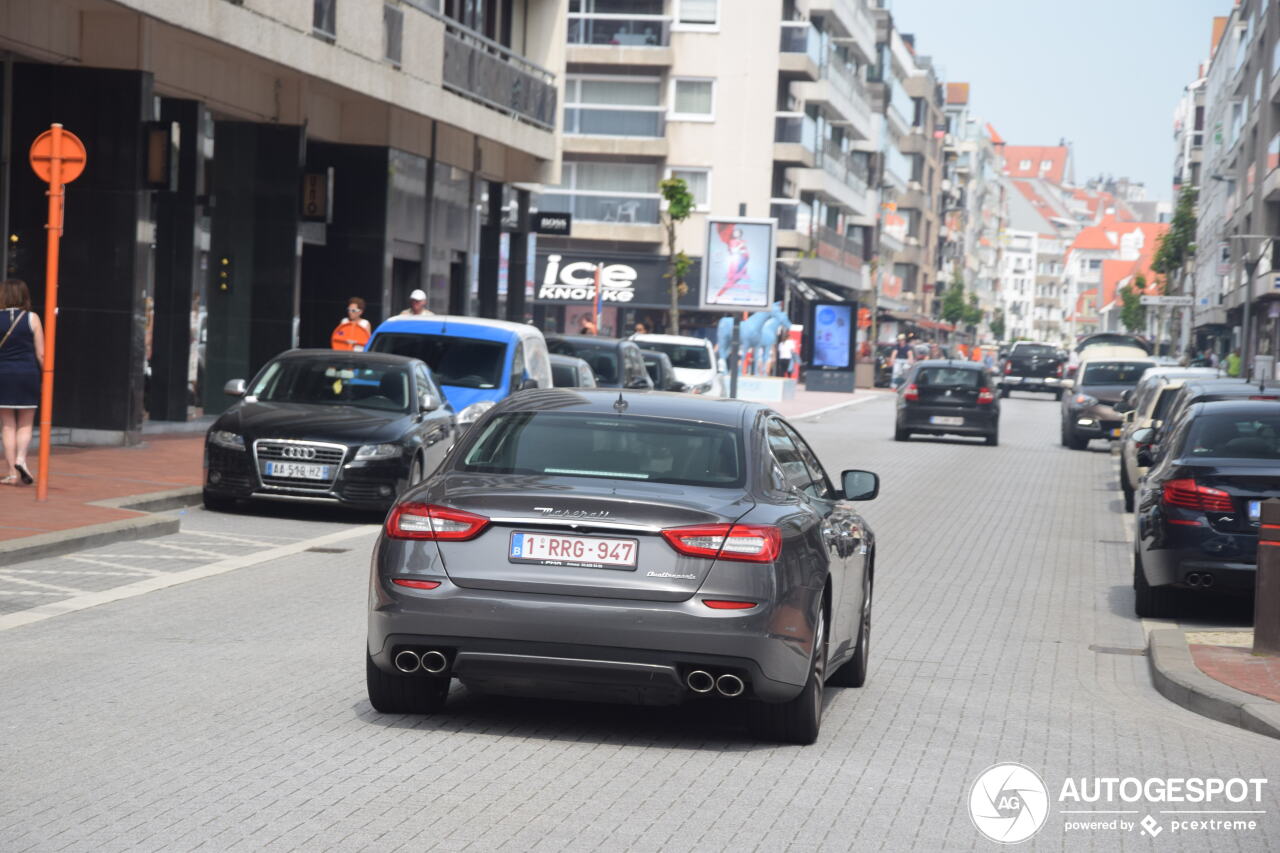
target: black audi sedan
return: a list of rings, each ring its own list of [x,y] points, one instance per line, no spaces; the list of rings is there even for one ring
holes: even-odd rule
[[[880,488],[876,474],[850,469],[834,484],[808,444],[782,417],[759,403],[653,392],[554,389],[522,392],[498,404],[467,431],[437,472],[402,497],[389,514],[375,549],[371,571],[366,672],[369,702],[382,713],[432,713],[444,707],[452,678],[479,692],[663,704],[699,699],[744,703],[753,732],[769,739],[812,744],[819,732],[824,684],[860,687],[867,677],[876,538],[852,502],[873,499]]]
[[[320,350],[291,350],[269,361],[250,383],[232,379],[225,388],[229,395],[242,398],[213,422],[206,436],[203,499],[206,509],[230,510],[238,499],[268,499],[339,504],[353,508],[385,511],[402,491],[436,468],[456,434],[455,417],[423,361],[398,355]]]
[[[995,383],[989,370],[980,363],[949,360],[930,360],[917,363],[908,374],[898,392],[894,439],[905,442],[914,434],[976,436],[984,438],[988,445],[998,445],[1000,404],[994,391]]]
[[[1158,450],[1140,449],[1138,463],[1152,466],[1136,491],[1134,572],[1135,611],[1141,617],[1176,617],[1186,595],[1251,595],[1254,591],[1261,500],[1280,497],[1280,402],[1261,400],[1194,403],[1173,424]],[[1151,440],[1151,428],[1136,431],[1133,438],[1140,443]]]

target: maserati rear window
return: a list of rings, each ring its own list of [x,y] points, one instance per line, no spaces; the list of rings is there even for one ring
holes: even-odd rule
[[[588,415],[548,412],[519,412],[494,417],[466,451],[460,467],[467,472],[617,479],[718,487],[743,486],[743,453],[738,430],[715,425],[644,417]]]

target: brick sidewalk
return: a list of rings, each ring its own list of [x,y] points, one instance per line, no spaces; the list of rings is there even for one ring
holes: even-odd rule
[[[1203,672],[1215,680],[1241,691],[1280,703],[1280,656],[1255,656],[1249,646],[1206,645],[1193,643],[1189,645],[1195,665]]]
[[[144,442],[134,447],[52,447],[51,479],[47,503],[37,503],[35,486],[23,487],[0,486],[0,540],[9,540],[140,516],[141,512],[94,505],[94,502],[199,486],[201,482],[203,434],[177,436],[148,436]],[[33,444],[29,461],[32,473],[36,474],[36,449]]]

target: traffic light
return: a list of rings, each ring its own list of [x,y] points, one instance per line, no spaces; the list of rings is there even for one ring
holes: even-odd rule
[[[21,267],[24,254],[22,242],[18,233],[11,233],[8,237],[7,260],[5,272],[5,278],[13,278],[20,277],[19,271]]]
[[[232,279],[232,260],[230,256],[224,255],[219,257],[217,267],[217,288],[220,293],[229,293],[231,289]]]

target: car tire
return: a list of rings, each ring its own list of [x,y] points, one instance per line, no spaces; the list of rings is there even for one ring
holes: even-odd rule
[[[1170,587],[1153,587],[1148,582],[1143,569],[1139,552],[1134,551],[1134,570],[1135,614],[1142,618],[1168,618],[1177,617],[1179,610],[1178,590]]]
[[[376,711],[386,714],[432,714],[441,711],[445,706],[451,682],[450,678],[396,675],[384,672],[377,667],[366,651],[366,676],[367,692],[370,703]]]
[[[753,735],[764,740],[809,745],[816,741],[820,730],[826,662],[827,645],[825,608],[820,607],[818,617],[818,636],[805,684],[798,695],[787,702],[779,703],[752,702],[748,710],[748,724]]]
[[[908,441],[911,435],[910,431],[899,427],[895,429],[894,438],[895,441],[903,442]]]
[[[853,657],[834,671],[827,682],[833,686],[859,688],[864,686],[869,670],[869,648],[871,625],[871,606],[873,585],[868,574],[865,584],[864,609]]]
[[[236,508],[237,502],[235,498],[215,494],[206,489],[202,491],[202,503],[204,508],[209,511],[220,512],[231,512]]]
[[[1087,448],[1089,439],[1085,438],[1083,439],[1073,433],[1074,432],[1064,425],[1063,428],[1063,445],[1073,450],[1084,450]]]
[[[1134,512],[1135,494],[1134,489],[1129,483],[1125,467],[1122,460],[1120,468],[1120,484],[1123,497],[1123,504],[1125,512]]]
[[[998,430],[985,436],[985,443],[989,446],[998,446],[999,440],[999,435]]]

